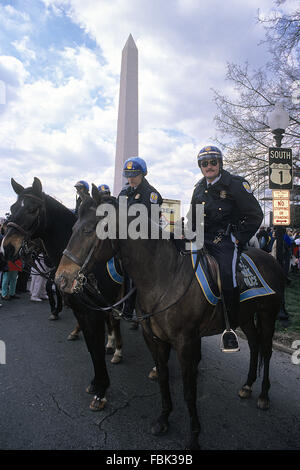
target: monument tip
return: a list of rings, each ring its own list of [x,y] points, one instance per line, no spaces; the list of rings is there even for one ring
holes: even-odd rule
[[[124,47],[124,48],[129,47],[133,47],[137,49],[137,47],[133,38],[132,34],[130,33],[128,37],[127,41]]]

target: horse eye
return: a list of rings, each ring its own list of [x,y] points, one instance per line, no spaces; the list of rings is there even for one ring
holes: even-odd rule
[[[28,212],[31,213],[33,213],[37,211],[39,209],[36,207],[32,208],[28,208]]]

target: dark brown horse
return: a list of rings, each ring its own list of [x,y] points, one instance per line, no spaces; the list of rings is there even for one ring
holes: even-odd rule
[[[197,386],[197,369],[201,354],[201,337],[219,334],[224,330],[223,314],[221,308],[212,306],[206,299],[195,278],[189,256],[181,256],[172,240],[157,239],[122,239],[118,237],[119,231],[117,225],[116,236],[112,239],[98,240],[95,230],[83,244],[75,227],[67,249],[84,259],[93,249],[93,254],[86,265],[86,274],[95,264],[103,262],[118,252],[125,268],[137,287],[136,309],[143,327],[143,334],[157,367],[162,403],[161,413],[152,426],[153,434],[158,435],[167,431],[169,414],[172,410],[172,404],[169,383],[168,361],[171,347],[176,350],[182,373],[184,397],[188,408],[190,420],[190,435],[187,449],[199,449],[198,438],[200,427],[196,406]],[[238,393],[241,398],[248,398],[251,394],[251,387],[257,377],[258,361],[260,355],[264,366],[264,371],[261,392],[257,404],[260,409],[269,408],[269,365],[272,352],[272,342],[276,317],[280,307],[283,294],[284,278],[281,268],[274,258],[261,250],[249,249],[247,254],[259,268],[261,274],[275,294],[246,301],[241,304],[239,315],[239,325],[247,337],[250,350],[250,364],[247,380]],[[56,281],[71,293],[77,281],[78,267],[63,256],[57,272]],[[113,206],[117,213],[116,220],[118,224],[118,206],[113,199],[102,199],[93,185],[92,195],[97,204],[104,202]],[[85,220],[81,219],[81,230],[85,226],[95,229],[95,213],[85,213]],[[98,217],[99,223],[103,229],[105,221],[103,217]],[[133,220],[128,216],[128,225]]]
[[[18,254],[25,243],[37,238],[42,240],[48,255],[54,265],[58,266],[63,252],[72,233],[72,229],[77,220],[76,216],[68,209],[55,199],[43,193],[41,181],[35,177],[32,187],[25,188],[12,179],[12,186],[18,197],[16,202],[11,208],[11,215],[7,233],[2,243],[2,250],[7,258],[14,259]],[[66,303],[71,307],[83,333],[86,344],[92,359],[95,374],[91,383],[87,388],[88,393],[95,395],[90,407],[94,411],[102,408],[105,403],[105,392],[109,385],[109,377],[107,372],[105,356],[105,320],[108,327],[109,346],[112,346],[112,337],[116,342],[116,350],[112,362],[116,363],[120,361],[122,348],[122,339],[120,329],[120,321],[113,318],[109,311],[105,314],[88,307],[77,294],[65,296]],[[114,303],[119,297],[121,292],[121,286],[111,279],[106,268],[106,263],[101,263],[94,272],[94,276],[100,284],[109,305]],[[103,301],[102,306],[108,305]],[[80,210],[84,211],[84,204]]]

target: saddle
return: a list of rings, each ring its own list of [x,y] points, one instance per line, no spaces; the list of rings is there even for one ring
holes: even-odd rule
[[[240,302],[242,302],[258,297],[274,294],[276,293],[269,286],[252,259],[246,252],[242,252],[237,269],[237,282],[240,294]],[[195,273],[198,282],[206,298],[211,305],[216,305],[220,299],[220,294],[221,286],[219,265],[214,257],[213,257],[203,248],[201,251],[199,265]],[[196,251],[193,251],[193,247],[191,242],[191,262],[194,269],[195,266],[197,255]]]

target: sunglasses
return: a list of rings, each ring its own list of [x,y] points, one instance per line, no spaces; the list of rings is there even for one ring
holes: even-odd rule
[[[204,168],[208,166],[209,164],[213,166],[217,166],[218,162],[218,160],[216,159],[212,159],[210,160],[205,160],[200,162],[201,167],[205,167]]]

